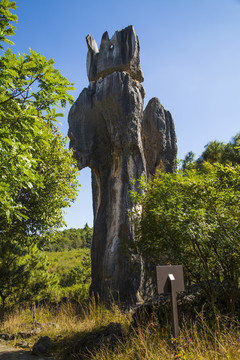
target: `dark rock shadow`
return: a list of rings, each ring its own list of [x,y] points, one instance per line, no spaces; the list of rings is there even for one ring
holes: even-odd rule
[[[121,342],[127,339],[128,330],[123,327],[120,323],[113,323],[113,322],[108,325],[97,330],[90,332],[85,332],[79,333],[71,337],[65,338],[56,344],[58,348],[63,348],[60,352],[60,359],[75,359],[76,357],[79,359],[89,359],[91,355],[95,354],[104,346],[112,348],[117,345],[117,343]]]

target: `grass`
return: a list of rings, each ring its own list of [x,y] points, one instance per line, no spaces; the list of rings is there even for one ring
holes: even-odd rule
[[[155,360],[178,359],[204,359],[208,360],[219,359],[227,359],[236,360],[240,358],[240,345],[239,332],[234,328],[230,329],[226,327],[221,329],[216,329],[213,333],[205,324],[203,328],[199,323],[195,324],[190,327],[184,327],[179,338],[176,342],[170,336],[168,329],[161,329],[158,323],[154,322],[145,327],[139,327],[132,333],[127,342],[119,344],[114,350],[104,348],[93,358],[97,360]]]
[[[55,252],[45,251],[44,253],[46,254],[49,261],[49,267],[48,271],[51,273],[62,274],[68,271],[75,266],[81,264],[82,260],[85,256],[90,258],[90,249],[88,248],[84,248],[82,249],[74,249]]]
[[[92,302],[85,308],[67,303],[62,305],[58,308],[51,308],[47,306],[38,307],[36,311],[37,320],[42,324],[42,332],[28,340],[33,343],[41,336],[48,335],[56,344],[56,356],[60,359],[85,359],[108,360],[136,360],[197,359],[216,360],[225,359],[236,360],[240,358],[240,332],[239,323],[225,318],[217,318],[213,326],[209,327],[201,314],[193,324],[185,324],[181,330],[181,334],[177,341],[172,340],[170,327],[166,325],[161,327],[157,320],[153,318],[148,324],[139,324],[133,327],[131,315],[122,313],[116,304],[110,309]],[[71,343],[78,340],[85,335],[93,332],[106,326],[112,322],[116,322],[121,323],[124,328],[128,329],[128,334],[125,340],[118,340],[115,345],[104,345],[95,353],[89,354],[83,357],[77,353],[71,354]],[[16,309],[7,316],[5,321],[1,326],[1,332],[6,332],[13,333],[31,328],[32,322],[32,317],[30,309]],[[13,343],[17,343],[17,338]]]

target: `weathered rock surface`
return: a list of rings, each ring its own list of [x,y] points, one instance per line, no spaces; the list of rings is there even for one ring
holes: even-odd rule
[[[99,52],[95,41],[89,34],[87,38],[88,50],[87,69],[90,82],[89,87],[84,89],[71,109],[69,115],[69,129],[70,145],[74,150],[74,155],[78,162],[79,170],[87,166],[92,169],[92,180],[94,223],[94,232],[91,252],[92,256],[92,283],[90,291],[105,301],[119,298],[124,304],[137,303],[152,292],[151,287],[146,281],[143,264],[140,258],[132,255],[129,250],[134,238],[134,230],[128,216],[133,207],[129,192],[137,189],[130,181],[143,175],[151,177],[157,168],[169,171],[174,170],[177,147],[173,121],[170,113],[163,108],[157,98],[152,99],[143,113],[144,88],[140,83],[143,79],[139,58],[139,43],[133,27],[129,26],[125,29],[115,33],[111,40],[104,33]]]
[[[157,169],[163,170],[168,172],[172,172],[175,164],[177,148],[176,147],[176,142],[177,142],[173,120],[170,112],[165,110],[158,98],[152,98],[149,102],[143,114],[142,133],[143,146],[147,167],[147,174],[149,178],[154,174]]]
[[[86,334],[77,341],[71,344],[71,349],[70,347],[68,351],[72,356],[76,355],[76,358],[81,358],[81,356],[84,358],[88,358],[89,354],[94,355],[99,351],[101,347],[105,346],[112,347],[120,341],[121,342],[126,341],[128,332],[120,323],[110,323],[109,325],[96,331],[92,332]]]
[[[43,336],[33,345],[32,354],[35,355],[50,355],[52,351],[53,347],[53,343],[49,337],[47,336]]]
[[[30,338],[31,336],[39,334],[41,331],[41,329],[39,328],[35,328],[29,331],[20,331],[13,334],[5,333],[0,333],[0,339],[9,340],[13,340],[17,338]]]
[[[105,32],[102,37],[100,48],[99,51],[97,44],[90,34],[86,38],[88,47],[87,64],[87,74],[90,81],[95,81],[115,71],[126,71],[130,73],[132,78],[141,82],[144,80],[140,65],[139,48],[139,42],[133,26],[130,26],[120,31],[116,31],[110,40],[109,37],[108,32]]]

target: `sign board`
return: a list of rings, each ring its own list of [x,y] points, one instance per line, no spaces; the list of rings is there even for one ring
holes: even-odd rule
[[[170,265],[166,266],[156,266],[157,278],[157,282],[158,294],[167,293],[171,293],[172,321],[173,335],[175,339],[179,336],[179,326],[178,319],[177,302],[176,293],[184,290],[184,284],[183,269],[182,265]]]
[[[175,280],[174,284],[174,288],[175,292],[180,292],[185,290],[183,273],[183,269],[182,265],[169,265],[165,266],[158,266],[156,267],[157,275],[157,284],[158,294],[167,293],[171,293],[171,282],[168,276],[172,274]]]

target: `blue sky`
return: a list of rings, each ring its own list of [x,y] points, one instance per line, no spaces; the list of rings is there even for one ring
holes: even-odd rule
[[[170,111],[173,117],[178,141],[178,158],[182,159],[189,150],[199,156],[208,142],[212,140],[227,142],[240,130],[240,0],[124,0],[120,1],[100,0],[83,1],[79,0],[17,0],[17,14],[19,18],[13,48],[14,52],[28,53],[30,48],[55,61],[55,67],[74,84],[76,90],[72,93],[75,100],[83,88],[88,86],[86,71],[86,61],[87,49],[85,38],[89,32],[100,45],[102,34],[107,30],[111,37],[115,31],[130,25],[134,26],[140,42],[141,65],[145,79],[143,83],[146,92],[145,107],[151,97],[158,97],[165,108]],[[67,227],[82,227],[86,222],[92,226],[92,202],[90,169],[84,169],[80,175],[81,188],[76,203],[67,212],[66,217]],[[68,125],[67,121],[68,107],[62,120],[61,132],[67,136]]]

